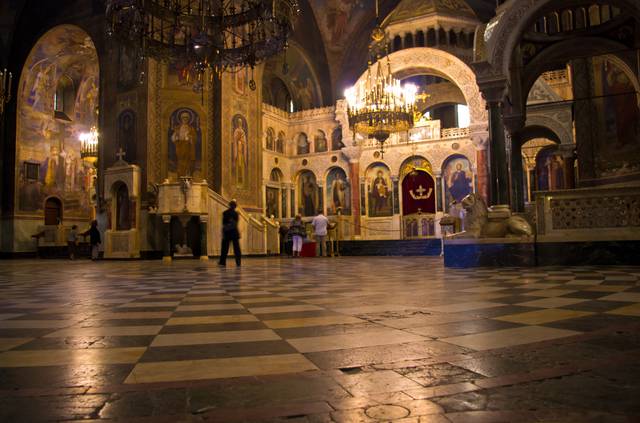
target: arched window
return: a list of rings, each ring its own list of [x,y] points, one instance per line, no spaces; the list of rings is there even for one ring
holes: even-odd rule
[[[275,150],[275,132],[273,128],[269,127],[268,129],[267,127],[266,135],[265,146],[267,150]]]
[[[405,36],[404,41],[404,48],[409,48],[414,47],[414,45],[413,34],[409,33],[408,32]]]
[[[419,47],[424,47],[425,45],[425,35],[423,31],[418,31],[416,34],[416,45]]]
[[[435,46],[436,42],[436,33],[434,28],[429,28],[427,32],[426,43],[426,47],[431,47]]]
[[[57,118],[60,118],[70,120],[73,114],[75,104],[76,92],[73,80],[68,75],[64,74],[59,78],[54,95],[53,103],[54,113]]]
[[[322,130],[318,130],[315,135],[314,140],[314,150],[316,153],[321,152],[326,152],[328,149],[328,144],[327,139],[325,134]]]
[[[303,132],[300,132],[296,138],[296,144],[297,150],[296,150],[298,155],[309,154],[310,152],[310,144],[308,140],[307,134]]]
[[[398,35],[394,37],[393,44],[393,51],[397,51],[402,49],[402,40],[400,36]]]

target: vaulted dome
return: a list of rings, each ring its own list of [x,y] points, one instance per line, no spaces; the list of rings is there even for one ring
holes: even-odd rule
[[[398,5],[387,17],[384,22],[384,26],[410,21],[414,19],[429,16],[446,16],[471,19],[478,19],[472,8],[463,0],[402,0]]]

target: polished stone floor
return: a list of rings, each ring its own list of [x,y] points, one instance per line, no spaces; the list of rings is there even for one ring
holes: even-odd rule
[[[244,260],[242,268],[218,268],[214,262],[178,261],[166,266],[159,262],[0,261],[0,422],[66,421],[215,422],[530,422],[640,422],[640,267],[600,267],[446,270],[439,258],[371,258],[303,259],[257,258]]]

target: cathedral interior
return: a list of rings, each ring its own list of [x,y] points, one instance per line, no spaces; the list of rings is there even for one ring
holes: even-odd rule
[[[628,0],[4,0],[0,6],[0,420],[7,421],[434,422],[640,422],[640,155],[640,1]],[[216,267],[224,232],[222,217],[231,202],[236,202],[243,266]],[[302,260],[292,260],[292,226],[298,215],[303,222]],[[319,213],[328,218],[327,246],[312,223]],[[92,223],[100,234],[96,261],[88,261]]]

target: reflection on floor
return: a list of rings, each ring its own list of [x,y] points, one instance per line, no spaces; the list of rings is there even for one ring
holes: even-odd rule
[[[247,259],[243,268],[220,269],[213,264],[182,260],[166,266],[158,262],[0,261],[0,421],[80,420],[266,422],[358,422],[381,421],[417,422],[640,421],[640,268],[607,267],[446,270],[438,258],[372,258],[322,259]]]

